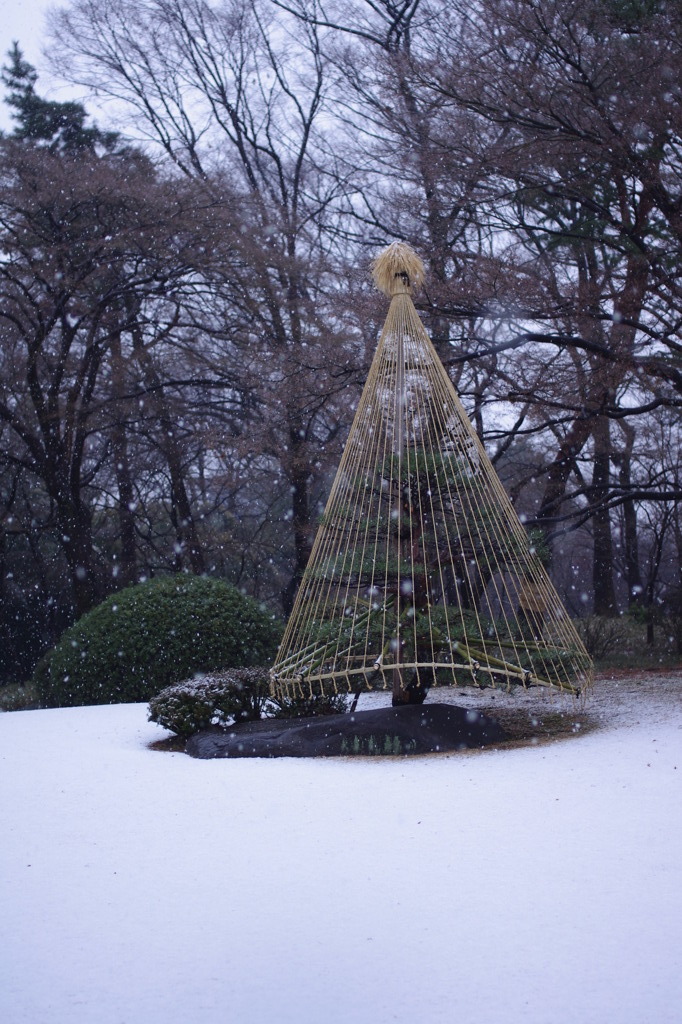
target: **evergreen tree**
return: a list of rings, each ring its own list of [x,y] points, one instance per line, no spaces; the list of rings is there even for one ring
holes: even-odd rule
[[[53,151],[76,153],[86,151],[93,152],[99,147],[111,152],[118,140],[118,133],[101,131],[97,126],[86,126],[88,114],[82,104],[74,101],[59,102],[48,100],[38,95],[35,90],[38,75],[34,67],[25,60],[19,44],[15,41],[8,53],[9,63],[2,68],[2,80],[9,90],[4,101],[13,109],[12,118],[16,123],[12,138],[45,144]]]

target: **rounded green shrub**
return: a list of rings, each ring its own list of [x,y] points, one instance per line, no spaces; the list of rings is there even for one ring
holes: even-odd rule
[[[224,581],[203,577],[179,575],[153,579],[113,594],[64,633],[56,647],[39,663],[34,676],[42,706],[51,707],[147,701],[171,684],[200,673],[220,669],[268,663],[274,655],[281,631],[275,619],[261,606]]]

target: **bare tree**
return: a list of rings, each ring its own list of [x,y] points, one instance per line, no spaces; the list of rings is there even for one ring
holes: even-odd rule
[[[469,293],[469,315],[478,315],[463,352],[454,353],[452,361],[499,355],[533,343],[543,351],[535,360],[525,352],[506,365],[497,362],[481,377],[502,397],[501,380],[509,383],[508,398],[521,404],[519,431],[526,425],[544,445],[546,484],[536,518],[549,532],[561,529],[568,501],[579,520],[587,511],[592,521],[595,610],[611,615],[616,607],[613,570],[612,514],[614,494],[612,420],[680,402],[679,352],[678,221],[680,109],[671,84],[679,59],[680,18],[676,4],[658,3],[655,10],[581,0],[419,4],[289,4],[305,22],[316,19],[350,42],[344,56],[359,100],[373,115],[372,130],[392,134],[393,181],[402,173],[410,183],[406,195],[419,194],[409,170],[427,157],[423,194],[444,196],[432,167],[444,168],[451,187],[472,177],[453,170],[458,162],[477,170],[465,246],[451,238],[443,246],[427,228],[434,222],[428,202],[421,214],[423,248],[447,277],[469,265],[476,283]],[[433,311],[446,321],[463,320],[467,307],[446,289],[430,296]],[[376,57],[363,88],[363,54],[369,47]],[[410,100],[420,101],[416,132],[410,128]],[[472,388],[474,418],[482,405],[482,388]],[[400,85],[409,79],[409,100]],[[534,362],[545,373],[528,372]]]
[[[321,447],[337,427],[325,421],[325,411],[349,374],[343,327],[333,315],[333,291],[328,274],[336,256],[338,236],[328,231],[331,205],[345,186],[329,169],[334,162],[333,149],[320,124],[327,79],[327,67],[316,26],[308,25],[304,33],[293,34],[286,18],[273,25],[273,4],[253,0],[210,5],[203,0],[97,2],[78,3],[55,17],[59,64],[68,76],[124,104],[141,138],[154,141],[185,177],[199,182],[219,199],[226,176],[240,197],[243,232],[240,248],[241,271],[230,270],[233,286],[241,285],[240,301],[251,319],[250,331],[255,349],[269,428],[278,435],[271,452],[279,461],[291,489],[291,522],[295,551],[293,588],[304,568],[310,547],[311,493]]]
[[[40,481],[53,508],[55,528],[70,574],[77,613],[87,610],[102,592],[105,571],[93,536],[93,514],[102,499],[97,492],[114,451],[123,534],[127,528],[124,506],[132,501],[126,475],[125,432],[120,406],[125,388],[121,337],[128,335],[138,368],[136,391],[148,390],[152,401],[162,401],[160,381],[145,371],[150,349],[177,326],[181,302],[192,288],[194,242],[184,228],[184,205],[177,189],[156,182],[147,161],[128,152],[123,155],[66,154],[21,142],[5,141],[0,151],[0,171],[6,184],[0,202],[0,229],[5,257],[0,263],[2,362],[0,373],[0,418],[12,434],[13,464]],[[172,431],[157,409],[165,461],[172,465]],[[139,335],[139,311],[146,302],[146,337]],[[191,509],[181,510],[185,520],[179,539],[187,533]],[[169,241],[175,249],[169,259]]]
[[[324,485],[326,463],[347,422],[348,391],[369,337],[363,336],[332,276],[349,281],[348,267],[367,251],[362,245],[407,236],[430,261],[432,282],[422,306],[441,353],[494,457],[508,465],[517,447],[532,451],[527,474],[514,475],[515,494],[551,540],[589,522],[596,610],[612,614],[619,600],[613,534],[619,508],[627,511],[630,591],[637,586],[637,530],[644,490],[653,501],[674,501],[676,483],[633,471],[641,425],[655,410],[680,405],[679,177],[680,109],[674,82],[679,64],[680,16],[676,5],[662,0],[651,8],[598,0],[479,0],[474,5],[440,0],[252,0],[209,5],[200,0],[80,1],[56,18],[57,60],[70,77],[117,101],[129,123],[209,197],[235,260],[211,260],[211,314],[195,310],[203,335],[193,358],[212,380],[229,364],[251,398],[247,417],[231,433],[235,453],[259,452],[258,471],[278,495],[290,488],[289,510],[277,500],[258,507],[289,516],[295,551],[293,586],[306,561],[317,493]],[[225,357],[215,314],[221,305],[232,335]],[[357,287],[352,297],[371,318],[373,307]],[[236,194],[239,214],[220,200]]]

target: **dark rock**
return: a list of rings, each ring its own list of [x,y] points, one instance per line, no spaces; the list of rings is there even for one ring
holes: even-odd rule
[[[198,758],[247,757],[298,757],[364,755],[404,755],[459,750],[504,741],[505,733],[496,721],[479,712],[445,704],[431,704],[421,706],[409,705],[303,719],[273,719],[244,723],[224,729],[211,729],[196,734],[187,741],[186,753]]]

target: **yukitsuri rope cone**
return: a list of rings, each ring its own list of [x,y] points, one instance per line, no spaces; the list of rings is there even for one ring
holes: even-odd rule
[[[302,582],[271,675],[272,692],[283,697],[391,688],[394,704],[421,702],[431,685],[537,685],[580,693],[591,682],[592,664],[526,530],[520,522],[474,430],[412,303],[411,291],[423,281],[424,266],[407,244],[393,243],[376,259],[373,270],[375,283],[392,301]]]

